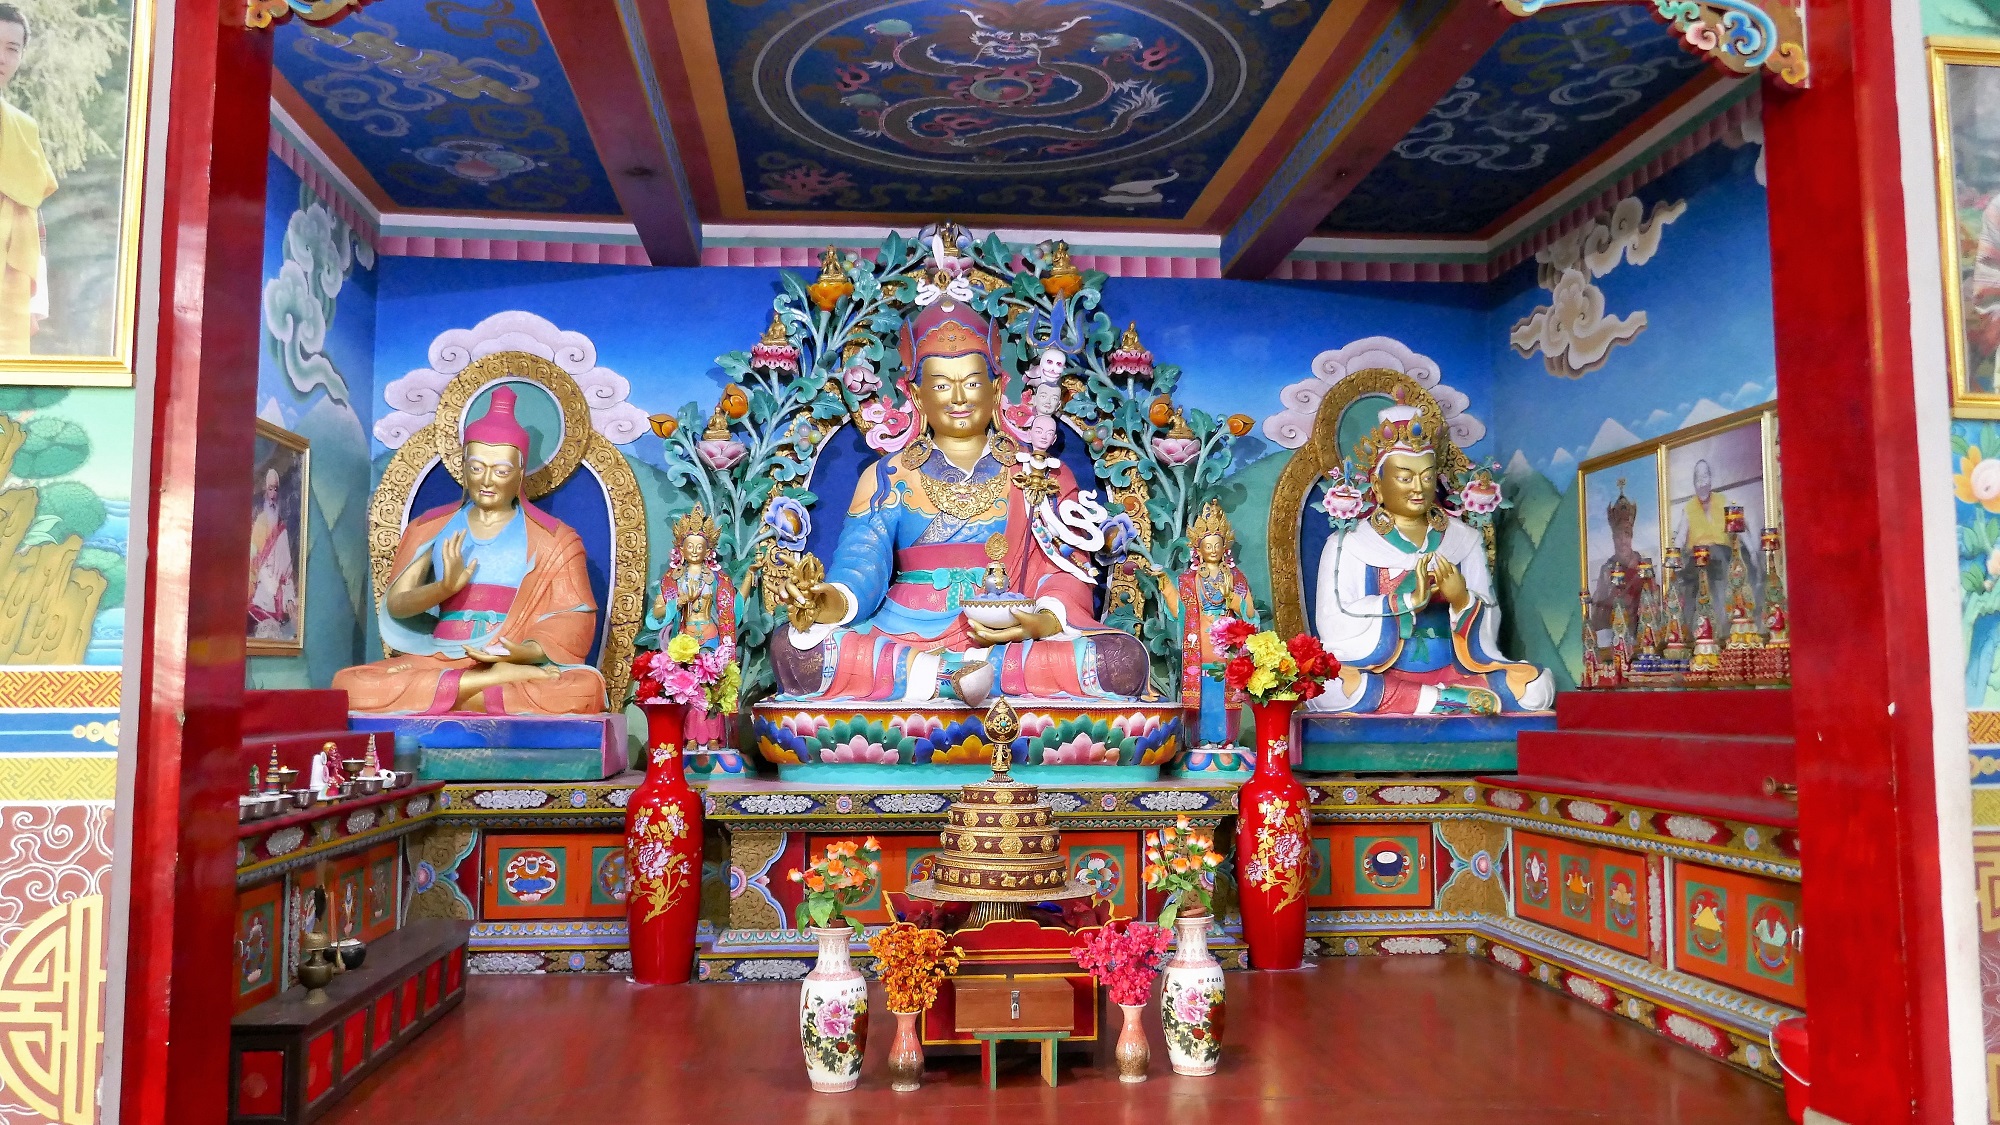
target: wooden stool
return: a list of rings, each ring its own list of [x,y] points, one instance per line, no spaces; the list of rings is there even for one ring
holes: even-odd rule
[[[1069,1037],[1069,1031],[1038,1031],[997,1030],[975,1032],[974,1037],[980,1041],[982,1075],[989,1089],[997,1089],[997,1047],[1003,1041],[1034,1041],[1040,1044],[1042,1077],[1049,1087],[1058,1086],[1057,1057],[1058,1044]]]

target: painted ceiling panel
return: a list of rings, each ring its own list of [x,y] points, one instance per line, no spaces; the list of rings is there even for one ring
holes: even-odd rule
[[[1328,217],[1321,231],[1346,233],[1471,234],[1482,232],[1537,190],[1588,157],[1711,64],[1686,49],[1672,28],[1638,4],[1549,10],[1512,27]]]
[[[276,28],[275,67],[398,209],[579,216],[617,216],[621,210],[590,140],[573,94],[531,2],[511,0],[381,0],[323,28],[293,19]]]
[[[1235,145],[1325,8],[1326,0],[818,0],[708,0],[708,15],[728,97],[729,119],[747,212],[869,215],[900,212],[1015,215],[1030,223],[1081,217],[1181,219]]]

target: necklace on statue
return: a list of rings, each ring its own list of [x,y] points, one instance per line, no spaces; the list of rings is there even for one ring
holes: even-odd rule
[[[984,481],[967,480],[951,482],[926,474],[918,474],[926,496],[937,510],[963,522],[986,515],[997,504],[1004,500],[1011,482],[1005,473],[997,473]]]

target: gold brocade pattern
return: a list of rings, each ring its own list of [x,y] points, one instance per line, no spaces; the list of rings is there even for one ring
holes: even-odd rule
[[[927,474],[918,474],[925,494],[936,510],[961,521],[968,521],[987,516],[997,506],[1004,504],[1013,481],[1002,472],[983,482],[968,481],[948,482]]]

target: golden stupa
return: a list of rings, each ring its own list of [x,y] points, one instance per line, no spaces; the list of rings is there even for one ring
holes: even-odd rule
[[[944,851],[932,860],[932,878],[910,884],[906,893],[925,900],[987,904],[1057,902],[1092,896],[1092,886],[1068,877],[1068,857],[1062,853],[1052,805],[1040,798],[1038,787],[1011,778],[1011,743],[1020,726],[1017,715],[1004,698],[990,708],[985,721],[988,742],[993,746],[993,772],[987,780],[962,786],[959,799],[949,808],[947,826],[939,837]]]

